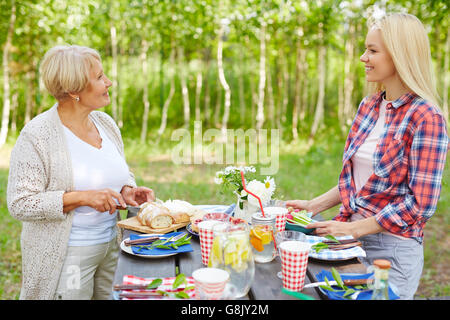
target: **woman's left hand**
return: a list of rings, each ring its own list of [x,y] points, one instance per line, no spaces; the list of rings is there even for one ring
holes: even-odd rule
[[[312,223],[307,226],[307,228],[316,228],[315,233],[319,236],[323,236],[328,235],[337,236],[352,235],[355,239],[355,235],[353,235],[351,226],[352,226],[350,222],[343,222],[331,220],[329,221],[324,221]]]
[[[133,206],[138,206],[143,203],[156,200],[155,199],[155,194],[153,190],[149,188],[145,187],[138,187],[134,188],[126,186],[122,189],[121,194],[126,203]]]

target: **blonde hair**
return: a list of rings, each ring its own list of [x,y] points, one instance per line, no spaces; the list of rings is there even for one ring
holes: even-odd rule
[[[375,28],[380,30],[385,45],[392,59],[400,79],[407,88],[422,98],[432,103],[439,108],[439,96],[437,92],[434,74],[432,66],[429,40],[425,28],[419,19],[413,15],[404,13],[395,13],[384,16],[377,20],[368,20],[369,28]],[[383,90],[382,83],[370,83],[368,86],[370,92],[373,93]]]
[[[101,62],[101,58],[99,54],[96,50],[82,46],[73,45],[69,46],[56,46],[52,48],[45,54],[40,66],[40,71],[42,80],[50,94],[59,100],[69,97],[69,93],[77,93],[83,90],[88,84],[90,77],[90,71],[96,60]]]

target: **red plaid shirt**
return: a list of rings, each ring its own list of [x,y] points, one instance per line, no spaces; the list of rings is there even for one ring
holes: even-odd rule
[[[381,135],[373,157],[373,165],[374,171],[365,185],[356,193],[352,172],[352,157],[375,125],[378,118],[380,105],[385,92],[381,92],[364,98],[359,107],[346,141],[343,159],[343,168],[339,178],[339,188],[342,205],[339,213],[334,219],[338,221],[347,221],[353,213],[357,213],[366,218],[375,216],[376,220],[383,228],[392,233],[406,237],[415,239],[421,243],[423,238],[423,229],[427,220],[434,214],[441,190],[441,182],[448,149],[449,138],[447,134],[445,121],[440,111],[425,100],[412,93],[405,94],[398,99],[387,105],[384,131]]]

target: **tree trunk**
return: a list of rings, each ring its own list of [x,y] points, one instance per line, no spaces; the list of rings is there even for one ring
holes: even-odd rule
[[[258,98],[258,102],[256,120],[256,130],[260,130],[263,126],[265,118],[264,117],[264,98],[266,79],[266,56],[265,33],[265,24],[263,23],[260,30],[260,54],[259,75]]]
[[[203,84],[203,77],[201,69],[200,69],[197,74],[196,79],[196,83],[195,102],[195,120],[197,121],[201,121],[200,101],[202,88]]]
[[[12,113],[11,120],[11,130],[14,134],[17,133],[17,123],[18,105],[18,101],[19,93],[16,88],[16,90],[12,96],[11,109]]]
[[[148,91],[148,80],[149,76],[148,67],[147,54],[149,46],[148,42],[144,38],[141,43],[142,47],[142,51],[140,57],[142,66],[143,78],[144,79],[143,84],[143,97],[144,109],[142,123],[141,134],[140,138],[141,144],[145,142],[147,136],[148,120],[149,111],[150,107]]]
[[[9,51],[12,43],[12,39],[14,30],[14,26],[16,18],[16,5],[14,0],[13,0],[9,25],[6,41],[3,52],[3,90],[4,88],[3,96],[4,100],[0,133],[0,149],[5,143],[7,138],[9,123],[9,117],[11,105],[10,104],[10,96],[9,61]]]
[[[111,74],[112,87],[111,94],[112,116],[114,120],[118,122],[119,129],[123,127],[123,123],[122,119],[119,119],[118,108],[117,104],[118,90],[117,67],[117,39],[116,28],[113,24],[113,20],[111,20],[110,30],[111,42],[112,57]]]
[[[450,27],[448,27],[446,44],[445,48],[444,59],[444,67],[443,72],[444,70],[443,89],[443,113],[446,120],[449,121],[449,112],[448,97],[448,93],[450,82],[449,64],[450,52]]]
[[[183,48],[179,47],[178,50],[178,62],[180,70],[179,75],[180,75],[180,79],[182,91],[183,105],[184,123],[184,127],[189,128],[190,120],[190,112],[189,91],[187,86],[186,71],[186,67],[184,59],[184,53]]]
[[[216,128],[220,127],[219,119],[222,103],[222,88],[219,79],[219,81],[216,82],[216,93],[217,91],[215,110],[214,119],[214,123]]]
[[[302,71],[302,66],[304,51],[301,46],[301,39],[299,38],[297,42],[296,68],[295,77],[294,100],[292,115],[292,130],[293,140],[298,140],[298,121],[299,115],[301,108],[301,99],[302,83],[301,79],[303,78]]]
[[[275,125],[275,107],[273,90],[272,79],[271,69],[268,65],[267,72],[267,87],[268,107],[268,118],[270,122],[270,127],[276,126]]]
[[[174,95],[175,91],[175,72],[172,72],[170,83],[170,87],[168,96],[165,101],[162,109],[161,122],[161,123],[160,127],[158,131],[158,139],[161,137],[165,130],[167,123],[168,110],[172,99]],[[170,58],[169,68],[173,68],[175,65],[174,50],[176,49],[172,49],[169,60]],[[170,74],[170,72],[167,73]]]
[[[282,69],[284,84],[282,90],[284,90],[281,109],[281,120],[282,128],[285,121],[286,123],[287,117],[286,118],[287,111],[287,107],[289,103],[289,99],[290,91],[289,89],[290,85],[290,81],[289,66],[288,68],[289,63],[288,58],[284,57],[282,65]]]
[[[242,54],[241,56],[240,65],[237,65],[238,90],[239,99],[239,103],[240,107],[239,106],[240,114],[240,122],[242,126],[245,124],[246,110],[245,88],[245,77],[244,79],[245,71],[242,69],[245,68],[245,60]]]
[[[343,105],[344,109],[342,122],[343,128],[342,127],[343,132],[346,132],[349,125],[351,125],[353,112],[353,103],[352,98],[354,83],[354,75],[351,67],[354,62],[354,40],[355,28],[354,24],[350,23],[349,28],[349,37],[346,42],[345,47],[346,55],[345,53],[344,72],[344,84]]]
[[[33,80],[32,71],[28,71],[25,76],[26,80],[26,88],[27,86],[26,95],[26,100],[25,115],[24,122],[25,124],[29,122],[30,121],[32,117],[31,115],[33,107],[33,91],[34,85]]]
[[[325,82],[325,65],[326,51],[326,47],[323,43],[323,35],[322,22],[319,25],[319,37],[320,45],[318,53],[318,94],[314,120],[311,131],[311,138],[315,138],[314,137],[323,121],[324,109]]]
[[[223,61],[223,38],[222,40],[223,34],[223,30],[224,26],[222,25],[219,31],[218,40],[218,45],[217,56],[219,79],[222,86],[225,92],[224,111],[222,119],[222,123],[221,127],[222,133],[222,138],[226,138],[226,133],[227,125],[229,117],[231,101],[231,92],[230,87],[227,82],[224,74]]]

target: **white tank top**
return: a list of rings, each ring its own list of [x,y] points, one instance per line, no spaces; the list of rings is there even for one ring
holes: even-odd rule
[[[355,183],[356,192],[358,192],[366,183],[374,171],[373,164],[373,156],[380,137],[384,130],[386,107],[392,101],[388,101],[383,98],[379,110],[379,117],[374,127],[366,138],[362,145],[358,149],[352,157],[353,178]],[[351,215],[350,221],[356,221],[364,218],[359,214],[356,213]],[[386,231],[382,233],[391,235],[404,240],[409,239]]]
[[[96,148],[77,137],[71,130],[64,126],[69,152],[71,156],[73,172],[74,191],[96,190],[100,189],[109,188],[119,193],[128,180],[129,174],[129,169],[124,158],[119,153],[116,147],[104,132],[100,125],[96,125],[102,139],[102,144],[100,149]],[[111,241],[116,235],[116,227],[117,210],[113,215],[108,212],[99,212],[88,206],[82,206],[75,209],[69,242],[69,246],[85,246],[103,243]]]

